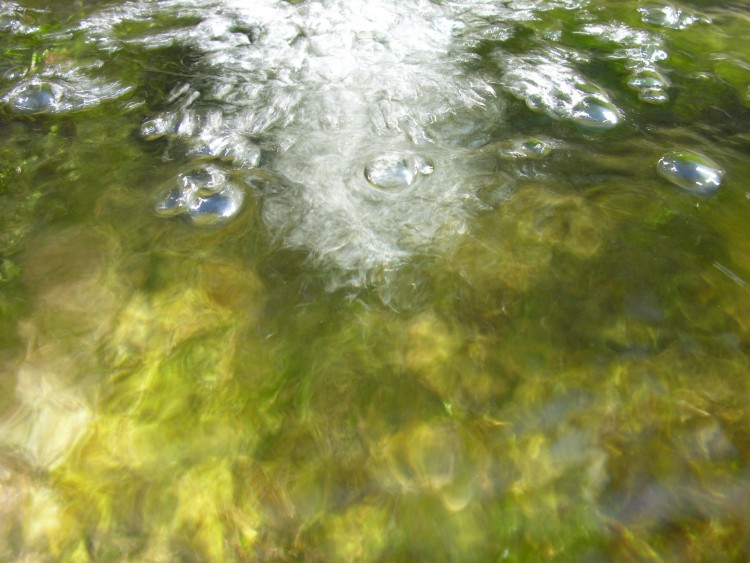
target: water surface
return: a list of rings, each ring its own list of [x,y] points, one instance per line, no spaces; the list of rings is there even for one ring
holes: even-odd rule
[[[749,287],[750,11],[743,3],[587,0],[374,0],[209,0],[24,2],[0,2],[0,202],[0,559],[12,561],[739,561],[750,558]]]

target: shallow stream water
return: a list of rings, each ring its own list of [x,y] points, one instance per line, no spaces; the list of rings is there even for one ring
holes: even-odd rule
[[[746,561],[750,553],[750,9],[744,2],[597,0],[134,0],[0,1],[0,561],[327,561]]]

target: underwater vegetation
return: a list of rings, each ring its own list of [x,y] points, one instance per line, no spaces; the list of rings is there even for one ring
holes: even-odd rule
[[[54,2],[0,2],[0,356],[0,560],[21,562],[322,561],[742,561],[750,559],[750,236],[750,9],[741,2],[570,0],[314,0],[83,0]]]

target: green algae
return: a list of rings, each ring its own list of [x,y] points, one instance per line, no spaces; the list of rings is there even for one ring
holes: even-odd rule
[[[485,199],[466,236],[439,257],[418,257],[373,289],[324,291],[327,274],[268,238],[254,202],[227,229],[198,232],[178,221],[163,223],[150,215],[152,193],[175,169],[133,138],[144,108],[100,107],[79,114],[4,122],[0,182],[0,366],[0,558],[51,561],[256,561],[741,560],[748,556],[748,462],[750,455],[748,356],[750,320],[746,139],[742,139],[747,99],[747,15],[725,14],[727,26],[661,31],[671,56],[663,65],[677,96],[663,107],[642,109],[616,69],[600,76],[627,109],[625,133],[582,132],[527,116],[513,125],[512,139],[551,138],[552,150],[527,161],[525,175],[510,194],[503,170],[482,174],[489,189],[503,192]],[[685,144],[716,157],[727,170],[726,185],[708,202],[670,188],[653,171],[660,153]],[[501,46],[521,51],[559,36],[579,47],[586,42],[567,32],[581,24],[568,11],[557,8]],[[142,91],[155,97],[170,81],[153,68],[177,53],[172,47],[111,64],[123,80],[147,82]],[[643,26],[632,3],[616,3],[611,13],[632,26]],[[122,37],[181,22],[123,24],[117,31]],[[514,143],[498,138],[486,150],[516,162]]]

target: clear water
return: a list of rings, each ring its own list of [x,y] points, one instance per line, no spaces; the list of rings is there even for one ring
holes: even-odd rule
[[[750,560],[750,230],[750,9],[743,2],[592,0],[305,0],[27,1],[0,3],[0,403],[0,559],[10,561],[737,561]]]

